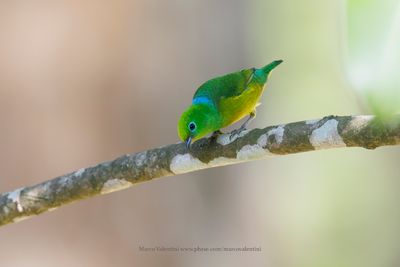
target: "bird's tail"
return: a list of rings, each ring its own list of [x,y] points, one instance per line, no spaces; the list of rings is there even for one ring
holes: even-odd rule
[[[276,67],[284,61],[282,60],[276,60],[267,65],[260,69],[266,74],[264,75],[268,76],[269,73]]]
[[[257,81],[262,84],[265,84],[271,71],[276,67],[284,61],[282,60],[276,60],[265,66],[259,69],[256,69],[254,74],[257,78]]]

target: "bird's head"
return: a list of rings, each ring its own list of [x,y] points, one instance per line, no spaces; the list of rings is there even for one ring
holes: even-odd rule
[[[210,133],[214,130],[215,126],[215,116],[213,110],[207,105],[192,105],[182,114],[178,123],[178,134],[181,140],[185,142],[188,149],[190,148],[191,143],[201,138]]]

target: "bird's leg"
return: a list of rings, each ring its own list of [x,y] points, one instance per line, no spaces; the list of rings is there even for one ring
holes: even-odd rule
[[[242,125],[239,129],[244,130],[246,130],[248,125],[249,125],[252,120],[256,117],[256,112],[254,109],[249,115],[249,117],[247,119]]]
[[[231,140],[233,137],[234,136],[239,134],[243,131],[247,129],[247,127],[252,120],[256,117],[256,110],[253,110],[249,115],[249,116],[246,120],[239,128],[232,131],[230,135]]]

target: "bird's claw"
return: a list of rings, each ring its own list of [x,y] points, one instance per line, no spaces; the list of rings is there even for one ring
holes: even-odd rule
[[[241,133],[247,129],[245,127],[241,127],[237,129],[233,129],[235,130],[231,131],[230,136],[230,140],[235,139],[235,137],[237,137]]]

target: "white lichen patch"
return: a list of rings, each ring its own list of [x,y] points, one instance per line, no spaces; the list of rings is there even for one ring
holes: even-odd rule
[[[3,207],[3,211],[5,214],[9,213],[10,209],[6,206]]]
[[[267,143],[269,135],[275,135],[278,143],[282,142],[283,138],[284,128],[283,126],[279,126],[279,127],[272,129],[265,134],[261,135],[257,140],[257,143],[252,145],[246,145],[241,148],[237,153],[236,158],[230,158],[220,157],[210,161],[209,165],[216,166],[220,166],[232,164],[234,163],[246,161],[254,159],[260,159],[266,156],[273,155],[265,147]]]
[[[261,147],[265,147],[267,143],[268,139],[268,134],[263,134],[258,138],[257,142]]]
[[[338,121],[334,119],[329,119],[331,120],[326,121],[323,125],[313,131],[310,137],[310,142],[313,146],[316,149],[320,149],[336,147],[344,147],[346,146],[338,132],[337,125],[338,127]]]
[[[45,184],[40,184],[35,186],[35,187],[30,189],[25,195],[25,198],[32,200],[40,200],[42,199],[49,200],[50,196],[48,195],[50,191],[50,183],[43,183]],[[64,185],[66,185],[65,183]]]
[[[238,152],[237,155],[237,159],[241,161],[246,161],[254,159],[259,159],[269,154],[262,146],[259,145],[261,144],[256,144],[252,145],[246,145],[241,148]]]
[[[136,154],[135,158],[135,162],[136,166],[140,167],[141,166],[145,163],[147,157],[147,153],[145,152],[140,152]]]
[[[269,137],[273,135],[275,136],[276,143],[279,145],[282,143],[285,129],[284,126],[279,126],[277,127],[272,129],[267,132],[268,133],[263,134],[258,138],[257,143],[261,148],[265,148],[267,144]]]
[[[24,188],[21,188],[9,193],[8,192],[7,198],[11,200],[14,204],[15,202],[18,212],[23,212],[23,208],[20,202],[20,196],[21,190]]]
[[[207,167],[207,164],[204,163],[187,152],[186,154],[179,154],[177,155],[171,160],[170,169],[174,174],[186,173],[187,172],[195,170],[203,169]]]
[[[59,184],[65,185],[65,184],[69,183],[71,178],[68,176],[64,176],[60,178],[59,179]]]
[[[353,116],[352,119],[347,125],[343,132],[345,133],[349,131],[355,131],[360,130],[366,127],[370,122],[373,117],[371,116]]]
[[[275,135],[275,138],[278,145],[282,143],[284,134],[284,126],[279,126],[276,128],[272,129],[268,131],[267,136],[268,134],[267,138],[272,135]]]
[[[312,125],[317,123],[321,120],[319,119],[311,119],[313,120],[308,120],[305,122],[307,126],[308,125]]]
[[[111,179],[104,183],[104,184],[101,190],[101,194],[105,194],[125,189],[131,186],[132,184],[132,183],[126,180],[122,179]]]
[[[76,171],[74,175],[77,177],[79,177],[84,173],[85,169],[86,168],[82,168],[80,169],[77,171]]]
[[[239,133],[232,135],[230,133],[219,135],[217,138],[217,143],[219,143],[221,145],[227,145],[233,142],[237,139],[246,135],[250,130],[246,130],[248,129],[239,132]]]
[[[240,161],[246,161],[254,159],[260,159],[266,156],[272,155],[267,148],[264,147],[266,146],[268,139],[268,137],[273,134],[278,134],[279,136],[281,132],[283,137],[283,127],[279,126],[279,127],[276,128],[269,131],[265,134],[261,135],[258,139],[256,144],[252,145],[246,145],[241,148],[238,152],[237,155],[237,159]],[[278,128],[282,127],[282,130],[278,129]]]
[[[220,145],[227,145],[235,141],[235,140],[244,136],[251,131],[249,130],[244,130],[236,134],[233,135],[229,134],[225,134],[218,136],[217,141]],[[279,126],[277,127],[272,129],[268,131],[268,133],[264,135],[268,140],[268,136],[275,135],[277,143],[280,144],[283,140],[284,130],[284,126]],[[267,142],[265,142],[264,147],[266,143]]]

